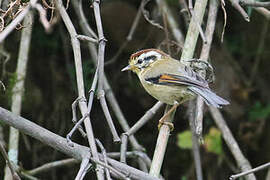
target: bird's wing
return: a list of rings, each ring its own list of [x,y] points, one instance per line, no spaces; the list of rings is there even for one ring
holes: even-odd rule
[[[180,86],[182,85],[200,87],[205,88],[209,88],[207,82],[199,76],[197,74],[193,74],[192,76],[181,75],[169,74],[165,73],[154,77],[150,77],[145,79],[146,81],[154,84],[165,85],[176,85]]]

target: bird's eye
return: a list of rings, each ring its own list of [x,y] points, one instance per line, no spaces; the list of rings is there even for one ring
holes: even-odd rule
[[[144,61],[141,59],[140,59],[136,62],[139,64],[140,64]]]

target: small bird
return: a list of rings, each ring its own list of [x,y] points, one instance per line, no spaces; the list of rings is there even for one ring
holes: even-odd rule
[[[219,108],[223,105],[227,105],[230,103],[228,101],[218,96],[213,92],[210,89],[206,80],[205,80],[197,73],[190,68],[179,61],[171,57],[167,54],[157,49],[145,49],[135,53],[130,56],[129,65],[122,69],[122,71],[130,70],[136,73],[139,78],[141,83],[147,92],[152,96],[158,100],[165,103],[171,105],[175,105],[168,112],[167,114],[171,112],[176,109],[178,105],[197,96],[201,96],[204,100],[206,104]],[[164,124],[164,115],[160,122]]]

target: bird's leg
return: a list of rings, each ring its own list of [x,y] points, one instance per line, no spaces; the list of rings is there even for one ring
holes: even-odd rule
[[[169,122],[166,121],[166,120],[171,113],[179,106],[179,104],[176,100],[174,104],[168,112],[165,112],[167,113],[163,115],[163,117],[159,120],[158,129],[160,129],[162,125],[166,125],[169,126],[171,132],[172,130],[173,132],[174,127],[173,123]]]

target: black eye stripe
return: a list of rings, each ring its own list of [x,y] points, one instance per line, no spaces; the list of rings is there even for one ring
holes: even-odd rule
[[[145,57],[144,60],[146,61],[150,61],[148,60],[154,59],[152,60],[156,59],[156,56],[152,55],[152,56]]]

